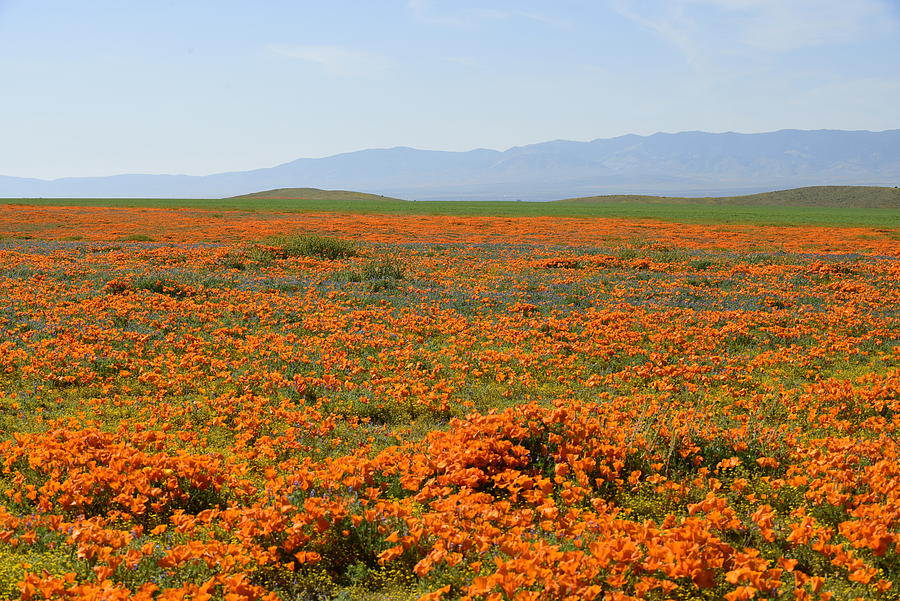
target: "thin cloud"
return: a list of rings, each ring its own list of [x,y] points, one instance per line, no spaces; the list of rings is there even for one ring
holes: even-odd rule
[[[456,16],[436,15],[433,10],[432,3],[430,0],[408,0],[408,8],[416,19],[421,22],[434,25],[457,27],[468,27],[472,25],[471,20],[467,20]]]
[[[888,4],[877,0],[795,0],[788,2],[777,0],[763,0],[752,2],[745,0],[692,0],[694,4],[707,5],[743,14],[741,41],[754,48],[776,52],[854,40],[888,29],[897,24]]]
[[[646,6],[643,1],[639,3],[631,0],[612,0],[611,6],[617,13],[654,32],[677,48],[689,63],[696,69],[701,70],[705,67],[704,52],[694,31],[695,26],[692,20],[687,17],[681,2],[666,3],[667,9],[652,11],[641,11],[639,7]]]
[[[692,62],[704,53],[710,41],[726,39],[748,50],[765,51],[775,53],[859,39],[866,36],[898,28],[897,16],[890,3],[880,0],[793,0],[789,3],[782,0],[669,0],[652,2],[631,0],[612,0],[611,5],[616,12],[654,31],[674,45]]]
[[[320,68],[331,75],[342,76],[366,76],[385,71],[389,66],[389,61],[382,56],[372,53],[341,46],[331,45],[307,45],[271,44],[267,46],[269,52],[281,56],[309,63]]]
[[[565,27],[569,25],[567,21],[543,14],[519,10],[509,10],[489,8],[481,8],[465,10],[454,14],[439,11],[434,0],[408,0],[407,5],[416,20],[425,24],[462,28],[471,28],[486,22],[516,19],[524,19],[555,27]]]

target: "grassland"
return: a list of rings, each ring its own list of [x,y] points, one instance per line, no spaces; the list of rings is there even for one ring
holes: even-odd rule
[[[670,222],[703,224],[738,223],[791,226],[806,225],[900,228],[900,203],[896,200],[900,191],[893,188],[819,187],[740,197],[691,199],[684,198],[616,196],[570,199],[552,202],[407,201],[380,197],[366,198],[358,196],[342,197],[340,191],[311,198],[292,199],[253,195],[222,199],[8,199],[5,203],[44,206],[69,206],[183,208],[230,211],[388,215],[533,217],[607,217],[631,219],[656,219]],[[813,206],[816,198],[820,199],[819,205]],[[843,201],[847,206],[836,206]]]

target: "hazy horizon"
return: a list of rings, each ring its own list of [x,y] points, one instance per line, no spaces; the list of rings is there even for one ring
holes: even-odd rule
[[[80,176],[65,176],[58,178],[26,178],[52,181],[82,177],[96,178],[136,175],[148,175],[200,177],[244,172],[284,166],[299,160],[327,159],[369,151],[381,151],[405,149],[426,152],[453,153],[464,153],[480,151],[487,151],[503,153],[512,150],[560,142],[572,142],[580,144],[631,137],[648,138],[659,135],[676,136],[680,134],[734,134],[741,135],[770,134],[795,131],[802,132],[881,133],[900,131],[900,127],[881,130],[839,130],[831,128],[823,128],[815,130],[805,130],[793,128],[785,128],[778,130],[759,132],[723,131],[711,132],[698,130],[660,131],[642,135],[630,133],[606,138],[593,138],[581,140],[561,139],[543,140],[502,148],[490,148],[482,146],[459,150],[447,150],[436,148],[419,148],[401,145],[380,147],[360,148],[323,156],[307,157],[296,157],[273,165],[205,174],[182,173],[146,172],[116,173]],[[19,177],[6,174],[0,172],[0,177]]]
[[[0,175],[46,179],[152,173],[203,175],[270,167],[302,158],[322,158],[366,149],[404,147],[442,151],[501,150],[553,140],[589,141],[626,135],[692,131],[758,133],[785,129],[882,131],[900,128],[900,6],[888,0],[835,1],[709,0],[571,2],[501,1],[489,3],[428,1],[301,3],[278,0],[261,4],[204,1],[144,3],[0,0],[0,76],[10,93],[0,95],[4,142],[0,151]]]
[[[894,186],[900,183],[900,131],[783,130],[758,134],[687,132],[597,139],[589,142],[557,140],[499,151],[483,149],[460,152],[437,152],[404,147],[364,150],[315,159],[302,158],[262,169],[228,172],[204,176],[135,174],[42,180],[0,176],[0,197],[219,198],[279,188],[296,187],[349,190],[420,200],[550,200],[567,197],[612,194],[647,194],[681,196],[725,196],[815,185],[857,185]]]

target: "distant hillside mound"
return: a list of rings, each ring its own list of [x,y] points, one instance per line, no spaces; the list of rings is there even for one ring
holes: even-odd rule
[[[233,199],[258,199],[263,200],[267,199],[290,200],[333,200],[337,201],[356,200],[365,200],[396,201],[400,199],[374,194],[342,190],[326,190],[315,188],[281,188],[231,197]]]
[[[678,197],[631,195],[610,195],[572,198],[555,201],[563,203],[598,203],[602,202],[645,203],[678,203],[757,206],[835,207],[842,208],[887,208],[900,209],[900,188],[892,187],[860,186],[813,186],[740,196],[720,197]]]

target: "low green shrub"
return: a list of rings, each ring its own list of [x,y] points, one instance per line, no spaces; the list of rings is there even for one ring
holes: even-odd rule
[[[352,241],[327,236],[311,235],[287,235],[270,238],[267,242],[282,251],[285,257],[294,257],[298,256],[309,257],[317,257],[332,260],[341,259],[360,255],[359,245]]]
[[[349,282],[365,283],[367,289],[371,291],[388,290],[396,288],[398,282],[406,277],[405,270],[401,261],[394,257],[378,257],[370,260],[358,267],[338,274],[338,279]]]

